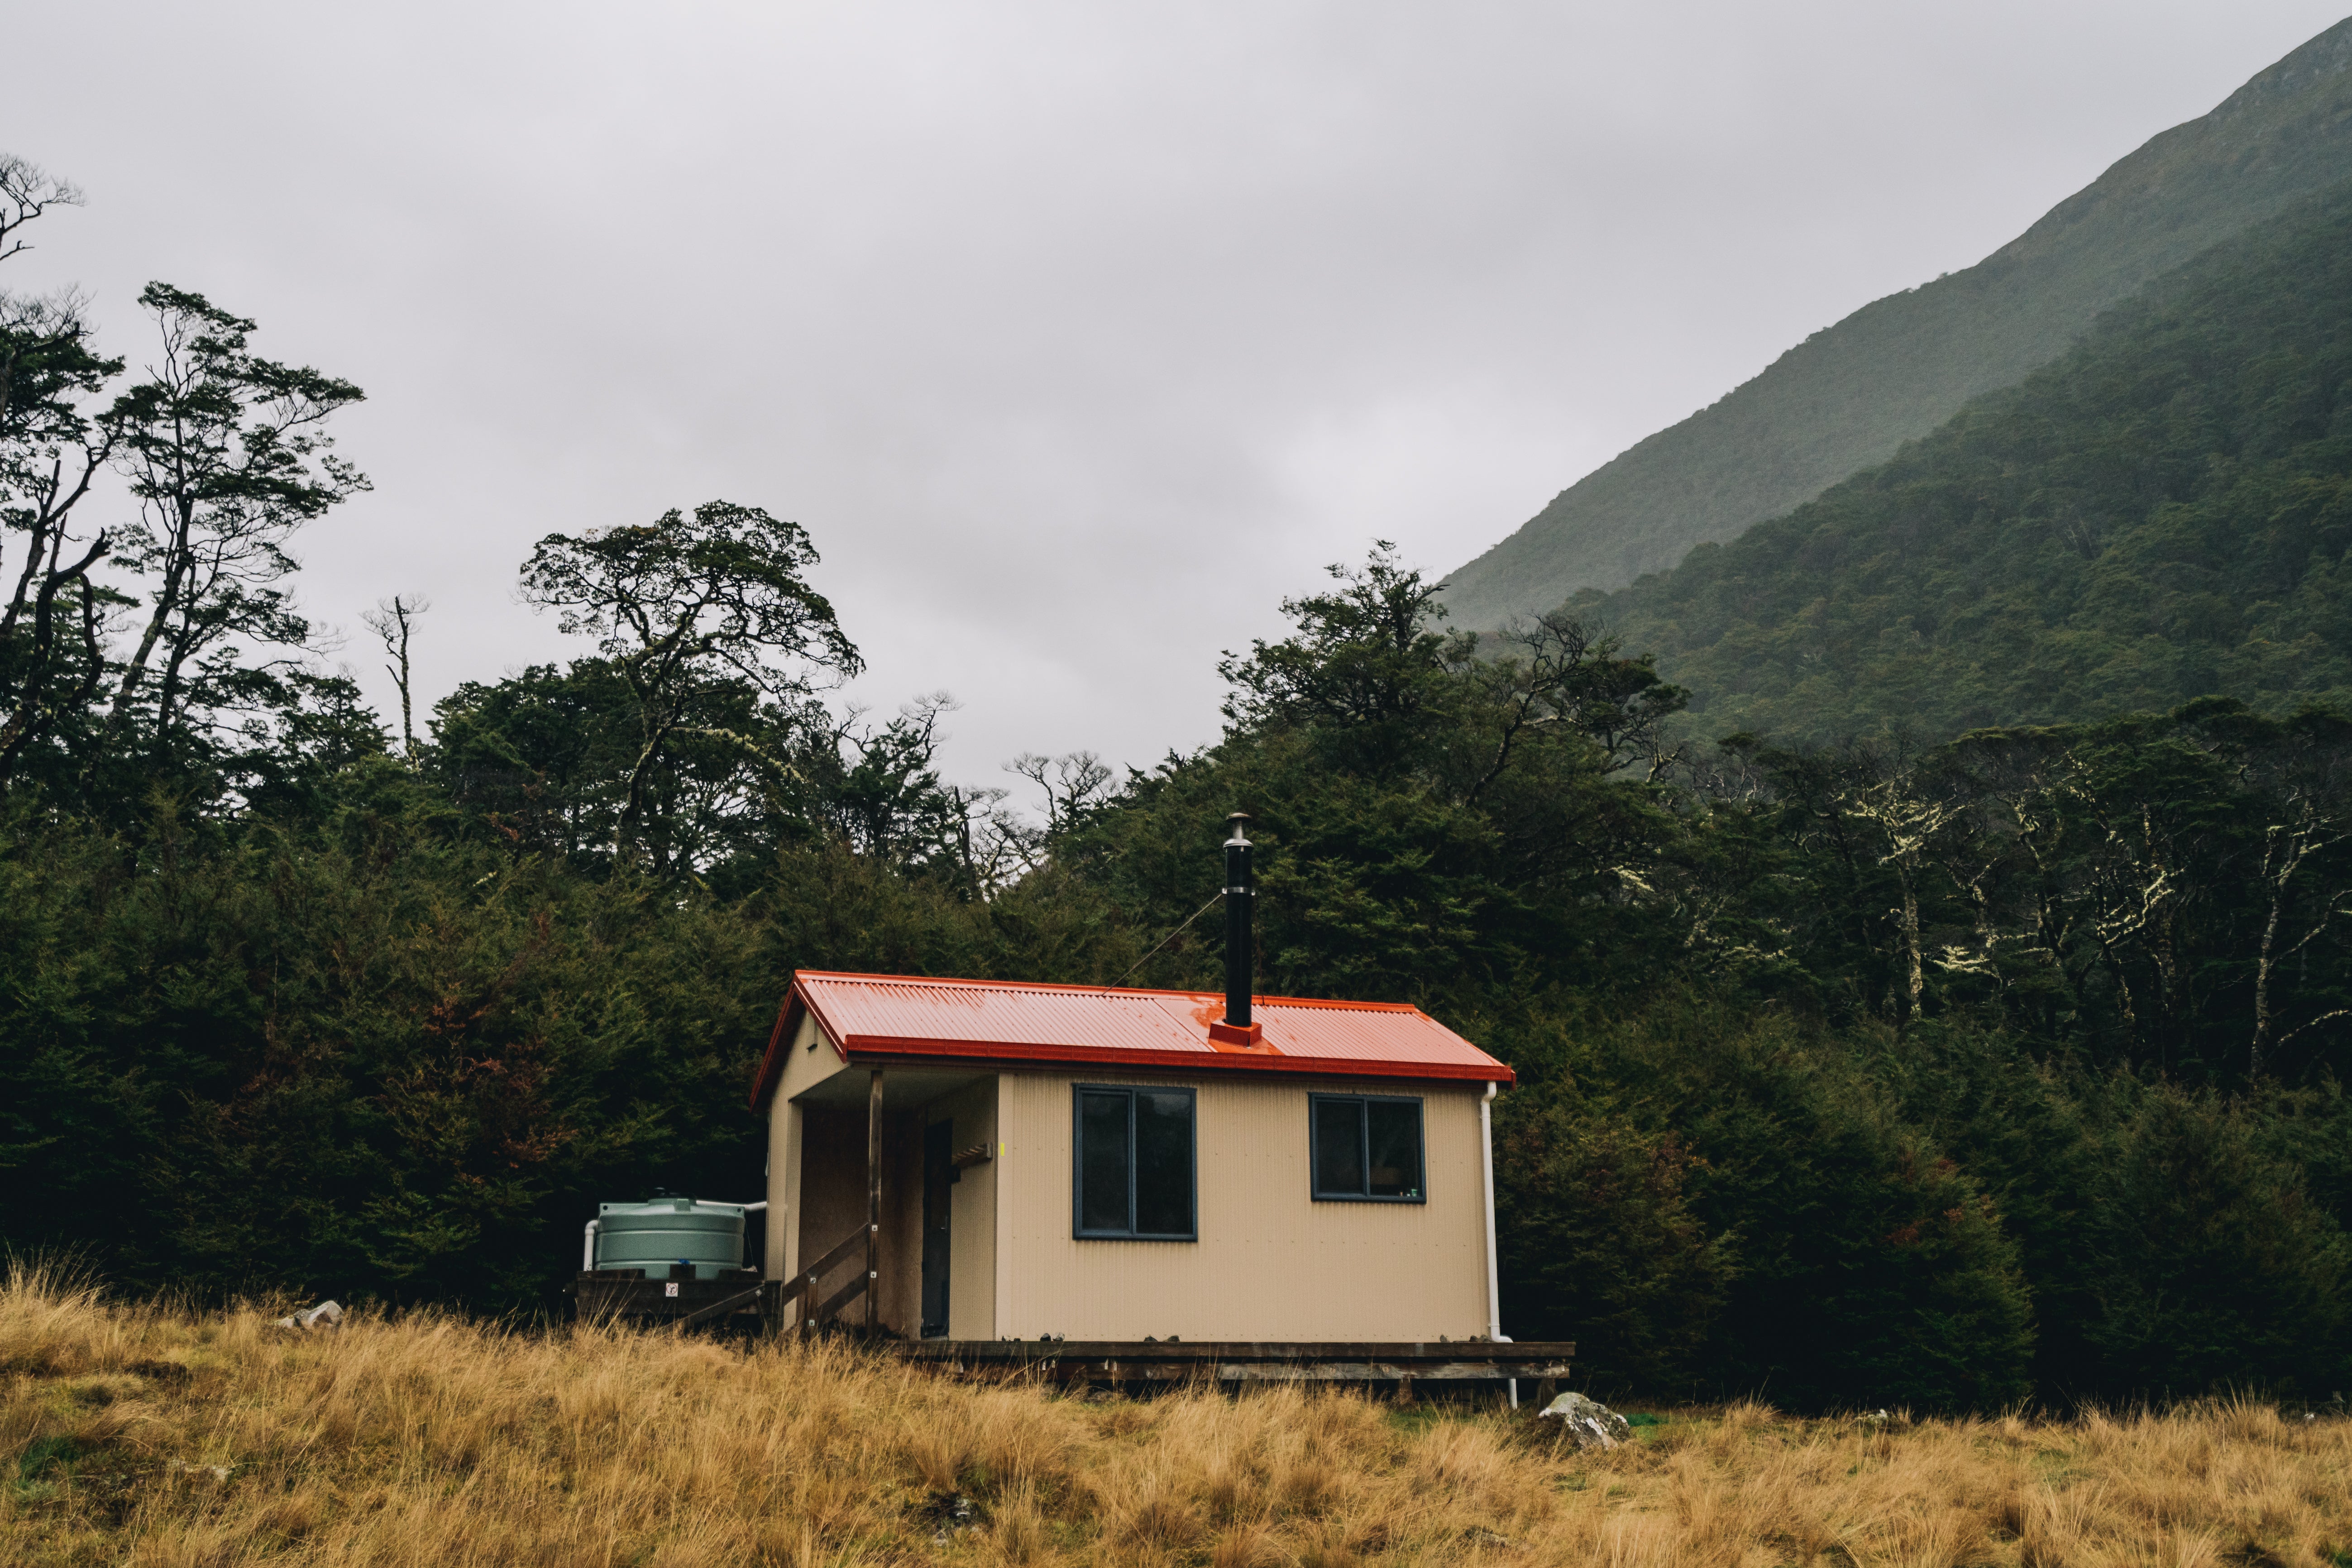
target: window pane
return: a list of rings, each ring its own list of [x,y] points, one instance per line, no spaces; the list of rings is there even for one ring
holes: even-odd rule
[[[1193,1098],[1188,1093],[1143,1091],[1136,1094],[1136,1229],[1139,1234],[1184,1235],[1193,1231],[1192,1156],[1193,1152]]]
[[[1128,1098],[1125,1094],[1082,1093],[1080,1097],[1079,1228],[1089,1231],[1127,1231],[1129,1227],[1128,1203],[1129,1149],[1128,1144]]]
[[[1375,1100],[1367,1103],[1366,1113],[1369,1146],[1369,1192],[1373,1196],[1421,1198],[1422,1157],[1419,1106],[1415,1103]]]
[[[1364,1101],[1349,1099],[1319,1099],[1314,1101],[1315,1160],[1314,1184],[1316,1193],[1343,1195],[1361,1195],[1365,1192],[1361,1117]]]

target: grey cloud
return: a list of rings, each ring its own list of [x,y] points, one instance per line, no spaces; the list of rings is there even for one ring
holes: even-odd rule
[[[801,519],[826,553],[821,579],[874,664],[856,695],[879,707],[942,686],[959,694],[953,765],[978,780],[1015,752],[1089,746],[1136,763],[1214,734],[1216,651],[1276,629],[1276,601],[1383,534],[1433,569],[1465,561],[1615,450],[1698,406],[1864,300],[1977,259],[2148,135],[2202,110],[2337,15],[2332,3],[2185,4],[1423,5],[1334,4],[497,5],[75,5],[13,19],[16,69],[0,142],[83,183],[93,205],[51,222],[26,282],[76,277],[99,296],[116,352],[141,351],[128,301],[147,277],[166,277],[261,319],[265,348],[357,379],[372,395],[341,433],[378,488],[305,539],[307,602],[341,623],[395,586],[434,596],[419,654],[428,691],[565,651],[509,592],[530,540],[723,495]]]

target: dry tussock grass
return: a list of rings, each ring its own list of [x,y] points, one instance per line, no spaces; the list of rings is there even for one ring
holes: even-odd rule
[[[1145,1403],[1058,1397],[1043,1387],[959,1385],[824,1344],[738,1350],[663,1335],[588,1331],[530,1336],[434,1315],[352,1319],[339,1334],[304,1338],[270,1330],[259,1310],[196,1315],[118,1305],[19,1271],[0,1292],[0,1554],[8,1564],[116,1563],[203,1568],[246,1563],[543,1565],[1180,1563],[1231,1568],[1330,1568],[1371,1563],[1831,1564],[1845,1567],[2331,1564],[2352,1539],[2352,1424],[2288,1422],[2260,1404],[2058,1424],[2020,1418],[1903,1424],[1787,1420],[1755,1404],[1677,1414],[1623,1450],[1578,1456],[1502,1413],[1401,1411],[1353,1394],[1177,1394]]]

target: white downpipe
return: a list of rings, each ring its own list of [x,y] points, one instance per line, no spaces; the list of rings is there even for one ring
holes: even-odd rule
[[[1501,1332],[1499,1314],[1499,1284],[1494,1166],[1492,1150],[1491,1107],[1499,1086],[1489,1079],[1480,1102],[1482,1172],[1485,1204],[1486,1273],[1489,1339],[1496,1342],[1510,1342]],[[1518,1408],[1517,1379],[1508,1382],[1510,1409]]]
[[[745,1234],[746,1254],[749,1254],[751,1237],[751,1216],[755,1214],[764,1215],[769,1206],[769,1202],[765,1199],[742,1205],[746,1219]],[[766,1266],[766,1247],[764,1221],[762,1221],[760,1254],[762,1261],[761,1271],[763,1278],[768,1272]]]

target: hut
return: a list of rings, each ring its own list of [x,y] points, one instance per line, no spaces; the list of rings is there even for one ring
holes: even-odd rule
[[[765,1255],[772,1296],[781,1282],[799,1323],[844,1317],[912,1342],[1383,1342],[1498,1340],[1490,1106],[1512,1070],[1415,1005],[1252,994],[1248,982],[1249,847],[1237,823],[1227,854],[1228,989],[1218,993],[813,972],[793,974],[751,1097],[770,1125]]]

